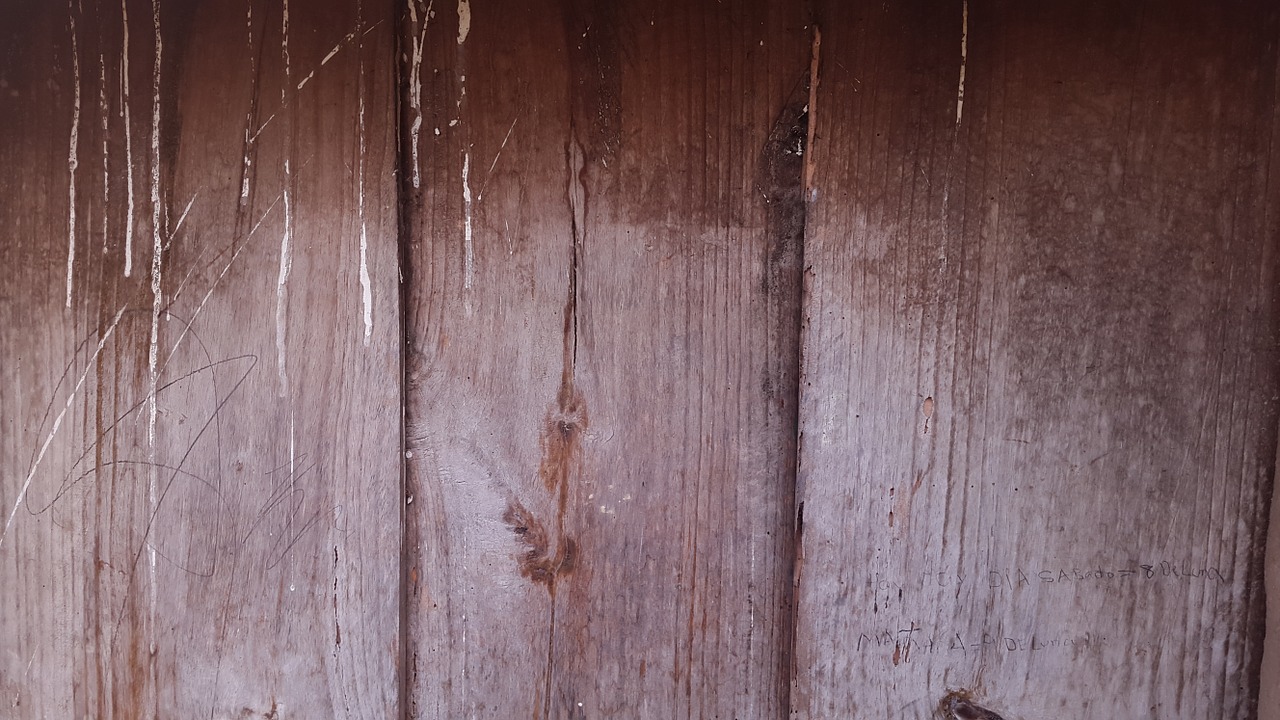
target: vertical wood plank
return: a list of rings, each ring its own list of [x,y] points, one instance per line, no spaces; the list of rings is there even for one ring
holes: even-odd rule
[[[398,711],[400,489],[400,368],[394,166],[394,27],[389,5],[373,3],[75,1],[49,5],[5,4],[0,152],[8,169],[0,196],[5,274],[0,281],[0,380],[3,422],[0,482],[0,713],[8,717],[394,717]]]
[[[1280,720],[1280,503],[1275,502],[1273,479],[1271,510],[1267,539],[1265,576],[1266,616],[1263,655],[1259,678],[1258,720]]]
[[[800,162],[808,44],[803,15],[787,3],[411,3],[405,7],[402,172],[408,234],[408,359],[410,711],[412,717],[780,717],[786,713],[799,282]]]
[[[811,268],[803,354],[801,471],[803,534],[795,699],[796,717],[923,717],[951,690],[971,690],[975,702],[1007,717],[1254,717],[1261,641],[1261,554],[1276,443],[1275,168],[1276,10],[1268,4],[955,3],[822,4],[823,66],[815,147],[817,199],[811,207],[805,252]]]

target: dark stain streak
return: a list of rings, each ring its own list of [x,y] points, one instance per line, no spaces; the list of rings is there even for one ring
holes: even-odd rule
[[[783,515],[796,518],[787,542],[792,549],[789,572],[792,582],[783,601],[790,620],[780,641],[787,655],[781,660],[794,680],[799,670],[795,663],[794,628],[798,626],[796,597],[803,570],[804,551],[803,542],[804,520],[803,494],[797,486],[800,434],[799,413],[801,336],[803,328],[804,245],[807,217],[805,190],[808,143],[812,139],[810,105],[815,76],[813,62],[806,62],[766,136],[757,160],[755,186],[762,203],[765,222],[759,301],[769,328],[763,355],[767,358],[760,386],[770,427],[777,428],[782,440],[782,452],[787,459],[778,479],[792,490],[784,500]]]
[[[804,195],[805,152],[808,135],[807,86],[803,81],[796,86],[789,101],[780,111],[761,151],[758,166],[757,186],[766,206],[766,271],[762,281],[762,291],[767,295],[788,297],[799,292],[800,274],[806,214]]]
[[[962,689],[950,691],[941,699],[938,705],[938,713],[948,720],[1004,720],[1000,715],[974,703],[972,691]]]

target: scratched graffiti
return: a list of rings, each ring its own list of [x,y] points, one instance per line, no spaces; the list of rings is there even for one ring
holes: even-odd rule
[[[250,575],[277,575],[291,590],[297,567],[315,558],[295,556],[303,538],[332,528],[341,508],[325,506],[323,489],[327,472],[301,428],[293,399],[260,401],[258,387],[272,382],[255,352],[227,352],[228,343],[207,341],[198,322],[204,309],[218,304],[214,291],[247,247],[243,242],[200,257],[196,275],[210,278],[205,293],[193,293],[189,274],[174,293],[174,304],[153,315],[152,307],[122,307],[75,343],[67,360],[50,375],[48,399],[24,431],[32,446],[15,493],[5,500],[0,553],[9,551],[28,524],[63,528],[96,561],[99,611],[104,614],[111,643],[143,606],[154,607],[162,578],[184,578],[182,587],[208,586],[207,608],[217,614],[212,632],[222,638],[235,623],[234,588]],[[161,329],[153,375],[149,358],[153,323]],[[247,428],[280,428],[274,436],[255,437]]]

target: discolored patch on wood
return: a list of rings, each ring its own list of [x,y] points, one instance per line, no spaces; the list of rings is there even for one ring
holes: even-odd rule
[[[766,273],[761,283],[765,295],[789,297],[798,294],[805,220],[804,183],[804,158],[809,135],[808,92],[807,84],[800,82],[795,88],[790,99],[779,112],[760,153],[757,172],[757,186],[766,208]]]
[[[556,405],[547,413],[541,438],[542,458],[538,474],[549,492],[564,491],[567,487],[568,476],[578,451],[581,434],[587,425],[586,405],[570,380],[562,386]]]
[[[551,587],[558,576],[570,573],[573,569],[577,552],[577,545],[572,539],[563,537],[557,542],[554,556],[550,551],[551,543],[545,526],[518,500],[512,499],[503,515],[503,520],[517,537],[518,541],[528,549],[518,557],[518,565],[521,575],[536,583]]]
[[[940,701],[937,710],[937,715],[950,720],[1004,720],[999,714],[973,703],[973,693],[969,690],[961,689],[949,691]]]

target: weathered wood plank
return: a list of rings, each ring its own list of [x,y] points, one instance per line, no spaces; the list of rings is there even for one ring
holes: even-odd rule
[[[413,717],[780,717],[786,713],[799,271],[799,154],[809,44],[802,14],[788,3],[547,3],[506,4],[408,5],[405,29],[404,173],[408,235],[408,400],[410,576],[410,703]]]
[[[1277,11],[1270,4],[939,3],[830,4],[817,10],[825,34],[815,150],[817,199],[811,207],[805,252],[810,268],[803,355],[801,472],[803,529],[795,701],[797,718],[926,716],[949,689],[967,689],[1004,717],[1253,717],[1261,637],[1261,547],[1276,444],[1275,127]]]
[[[5,273],[0,280],[0,444],[0,510],[0,713],[8,717],[394,717],[398,710],[400,492],[399,333],[394,166],[394,31],[390,6],[350,2],[266,2],[84,2],[4,5],[0,124],[5,175],[0,200]]]

